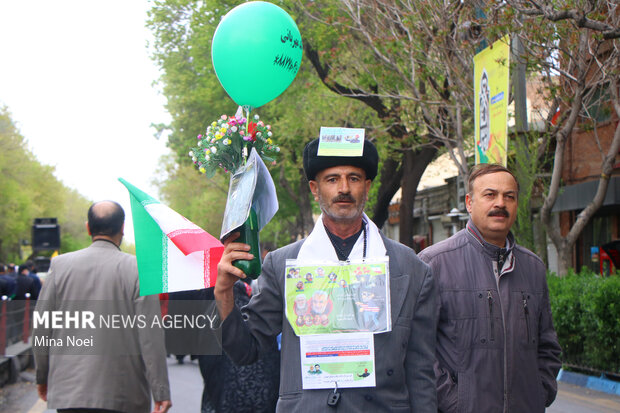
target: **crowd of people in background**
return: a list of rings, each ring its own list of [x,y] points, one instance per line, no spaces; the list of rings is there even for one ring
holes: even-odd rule
[[[24,340],[24,323],[30,319],[30,314],[35,306],[26,306],[26,300],[37,300],[42,286],[41,281],[34,271],[35,269],[32,262],[28,261],[18,266],[12,263],[6,265],[0,262],[0,302],[5,303],[0,310],[0,319],[4,327],[0,329],[1,339],[5,346]]]
[[[31,261],[27,261],[18,266],[12,263],[6,265],[0,262],[0,297],[5,297],[10,300],[23,300],[29,297],[34,300],[37,299],[42,286],[40,278],[34,271],[34,265]]]

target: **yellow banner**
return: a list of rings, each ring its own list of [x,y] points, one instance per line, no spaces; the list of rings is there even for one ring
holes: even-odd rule
[[[510,39],[508,35],[474,56],[475,134],[475,163],[500,163],[506,166],[507,158],[507,110],[509,94],[509,71]]]

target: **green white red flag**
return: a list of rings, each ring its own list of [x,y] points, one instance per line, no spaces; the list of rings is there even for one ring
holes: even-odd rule
[[[135,235],[137,259],[140,283],[140,295],[144,295],[207,288],[215,285],[217,273],[217,265],[224,251],[224,246],[220,241],[181,215],[120,177],[119,181],[129,190]]]

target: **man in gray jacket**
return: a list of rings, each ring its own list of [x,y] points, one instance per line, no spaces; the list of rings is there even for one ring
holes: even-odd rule
[[[363,212],[371,182],[377,174],[378,155],[373,143],[365,141],[362,156],[318,156],[319,140],[313,140],[304,149],[304,167],[312,193],[323,211],[311,234],[306,238],[270,253],[266,257],[259,280],[259,293],[253,296],[249,304],[240,311],[234,307],[232,289],[235,281],[246,276],[231,263],[238,259],[252,259],[248,245],[227,240],[224,254],[218,266],[218,277],[214,292],[223,321],[222,328],[223,347],[232,360],[239,364],[249,364],[255,361],[260,351],[268,346],[272,338],[282,333],[280,389],[277,412],[374,412],[397,412],[436,413],[437,409],[433,367],[435,346],[436,314],[436,287],[428,266],[419,260],[411,249],[384,237]],[[373,335],[376,387],[339,388],[336,381],[331,388],[313,389],[303,388],[300,343],[303,337],[297,336],[285,314],[286,259],[303,257],[320,263],[364,258],[371,259],[388,255],[389,259],[389,292],[391,300],[392,330]],[[348,334],[335,334],[331,341],[336,342]]]
[[[541,413],[554,401],[557,390],[556,376],[561,366],[560,355],[561,350],[553,326],[544,264],[535,254],[516,244],[510,229],[516,219],[519,186],[515,177],[506,167],[494,164],[481,164],[473,168],[469,177],[466,204],[470,219],[465,228],[453,236],[422,251],[419,256],[431,266],[440,290],[439,317],[435,371],[437,380],[439,412],[448,413]]]
[[[48,402],[48,407],[71,413],[103,412],[144,413],[151,411],[151,394],[155,402],[154,413],[166,413],[171,406],[163,331],[151,328],[113,328],[83,346],[69,346],[72,332],[88,332],[87,337],[101,330],[102,325],[94,321],[97,328],[91,329],[85,324],[76,328],[77,322],[68,322],[61,328],[45,326],[34,333],[45,340],[35,339],[36,382],[40,397]],[[124,210],[116,202],[104,201],[93,204],[88,211],[87,229],[93,243],[87,248],[61,255],[53,259],[36,308],[38,315],[53,311],[59,314],[75,314],[72,310],[104,304],[110,315],[122,317],[148,316],[149,321],[160,312],[158,296],[140,296],[136,257],[120,251],[124,225]],[[114,346],[110,346],[110,334],[115,336]]]

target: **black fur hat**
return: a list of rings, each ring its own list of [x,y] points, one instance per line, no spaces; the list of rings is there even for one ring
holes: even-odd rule
[[[377,174],[378,164],[378,153],[376,148],[372,142],[364,139],[363,155],[358,157],[344,156],[318,156],[319,139],[317,138],[307,144],[304,149],[303,158],[303,166],[308,180],[314,180],[317,174],[321,171],[328,168],[336,166],[348,165],[358,167],[364,169],[367,179],[374,180]]]

